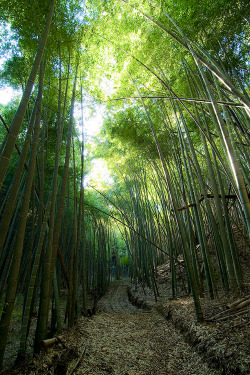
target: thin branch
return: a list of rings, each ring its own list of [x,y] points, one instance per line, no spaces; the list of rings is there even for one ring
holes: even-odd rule
[[[109,99],[108,101],[128,100],[133,99],[140,99],[141,97],[144,99],[160,99],[175,100],[179,100],[191,102],[201,103],[212,104],[212,102],[211,101],[206,99],[188,98],[184,98],[180,97],[181,98],[176,97],[160,96],[143,96],[139,97],[137,96],[133,96],[131,97],[125,97]],[[245,106],[244,105],[240,103],[230,102],[218,101],[217,104],[220,105],[224,105],[228,106],[239,107],[244,108]]]

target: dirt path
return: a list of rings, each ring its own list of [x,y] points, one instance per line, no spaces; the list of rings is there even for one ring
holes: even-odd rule
[[[88,323],[84,328],[86,335],[86,351],[83,359],[74,374],[102,375],[106,374],[125,375],[150,375],[154,374],[161,375],[171,374],[186,375],[207,375],[220,374],[220,372],[209,368],[203,360],[188,344],[184,342],[183,337],[174,329],[173,325],[154,311],[147,312],[135,308],[128,300],[126,282],[118,281],[111,284],[108,293],[99,302],[97,308],[97,313]]]

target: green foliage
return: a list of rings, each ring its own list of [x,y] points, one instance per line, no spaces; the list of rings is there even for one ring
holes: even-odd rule
[[[129,264],[129,260],[128,255],[126,255],[120,258],[120,266],[128,266]]]
[[[24,87],[28,77],[29,69],[29,65],[28,65],[25,57],[23,56],[14,55],[12,58],[6,61],[3,67],[3,71],[0,77],[2,84],[8,84],[12,86],[13,88],[17,89],[21,86],[22,87]]]

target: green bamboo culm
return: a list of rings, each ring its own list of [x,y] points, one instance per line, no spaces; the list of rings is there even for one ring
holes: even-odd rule
[[[149,123],[156,145],[158,151],[165,177],[169,192],[169,195],[174,212],[176,221],[179,229],[183,245],[183,249],[185,257],[187,263],[188,273],[190,280],[193,296],[196,314],[197,320],[199,322],[203,321],[203,315],[201,307],[199,298],[199,294],[193,270],[191,261],[187,242],[185,233],[182,224],[179,214],[178,207],[173,190],[170,177],[167,168],[163,154],[156,134],[155,129],[148,112],[145,106],[143,99],[141,97],[141,101]],[[137,90],[138,96],[142,97],[134,81],[133,82]]]
[[[70,150],[72,136],[73,124],[73,118],[74,104],[76,83],[76,79],[75,77],[72,91],[71,106],[69,123],[68,132],[67,145],[67,149],[65,159],[63,181],[61,187],[61,194],[59,199],[59,203],[57,211],[57,216],[55,220],[54,229],[50,231],[52,238],[53,242],[50,242],[50,246],[48,248],[49,253],[47,254],[46,259],[47,259],[43,275],[43,281],[41,287],[40,310],[38,323],[36,337],[36,348],[39,348],[41,341],[47,337],[48,315],[50,296],[56,257],[59,238],[61,226],[62,215],[64,202],[65,198],[65,193],[68,175]],[[53,190],[54,200],[54,210],[55,208],[55,201],[57,189],[56,178],[55,174],[54,181],[54,186]],[[57,139],[58,145],[58,154],[60,147],[59,139]],[[56,163],[58,164],[59,155],[57,155]],[[53,223],[55,213],[53,211]],[[60,126],[62,124],[57,124]]]
[[[40,130],[40,124],[42,108],[43,83],[44,73],[44,64],[42,63],[40,68],[39,83],[39,93],[34,131],[32,142],[31,152],[27,174],[22,206],[21,208],[20,219],[14,244],[13,257],[9,277],[9,281],[6,293],[4,309],[3,310],[0,323],[0,367],[2,366],[4,355],[7,338],[11,316],[13,311],[18,283],[18,277],[21,260],[23,249],[25,229],[27,221],[30,197],[34,177]]]
[[[46,25],[41,38],[35,60],[26,86],[20,103],[15,115],[12,121],[9,132],[6,137],[4,148],[0,156],[0,190],[1,190],[4,179],[9,163],[15,144],[22,122],[24,116],[28,105],[30,96],[34,85],[35,80],[43,55],[45,47],[48,37],[53,15],[54,11],[55,4],[55,0],[51,0],[50,7],[46,21]]]

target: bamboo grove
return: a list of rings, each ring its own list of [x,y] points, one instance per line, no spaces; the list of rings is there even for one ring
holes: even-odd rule
[[[187,26],[170,1],[144,4],[121,1],[113,2],[67,2],[51,0],[34,5],[37,16],[30,25],[29,1],[24,0],[17,6],[15,1],[4,4],[3,21],[12,23],[26,57],[16,55],[6,63],[1,76],[4,81],[22,87],[22,98],[15,108],[1,107],[0,210],[0,294],[1,302],[0,339],[0,361],[2,365],[10,327],[15,316],[17,301],[21,298],[22,308],[17,359],[25,358],[29,337],[35,352],[40,349],[42,341],[60,331],[67,325],[72,327],[76,318],[82,314],[87,315],[87,294],[94,290],[99,298],[104,293],[112,277],[119,278],[123,267],[133,283],[142,283],[152,288],[157,299],[156,267],[164,263],[170,264],[172,298],[176,298],[183,284],[187,284],[187,293],[192,293],[198,322],[204,319],[199,299],[205,294],[215,298],[220,287],[226,291],[244,288],[246,284],[242,270],[242,262],[235,238],[237,230],[247,240],[250,233],[249,170],[249,126],[250,102],[246,59],[250,52],[244,52],[242,66],[236,66],[233,51],[223,49],[223,39],[219,33],[214,48],[202,41],[202,29],[196,40],[192,31],[196,21],[189,17]],[[85,95],[89,95],[100,103],[106,103],[106,117],[94,150],[89,151],[84,132],[84,110]],[[85,186],[84,180],[90,168],[90,159],[101,155],[110,165],[113,181],[104,191]],[[249,33],[249,8],[243,0],[240,4],[245,11],[238,37]],[[102,77],[112,77],[117,89],[114,94],[107,96],[101,88]],[[247,43],[244,38],[233,45],[232,50],[241,50]],[[76,114],[80,108],[80,131],[76,126]],[[18,6],[22,9],[23,21],[18,24]],[[187,7],[192,10],[197,4],[189,0]],[[235,32],[226,37],[236,38]],[[128,25],[124,27],[124,19],[128,19]],[[236,8],[235,17],[240,13]]]

